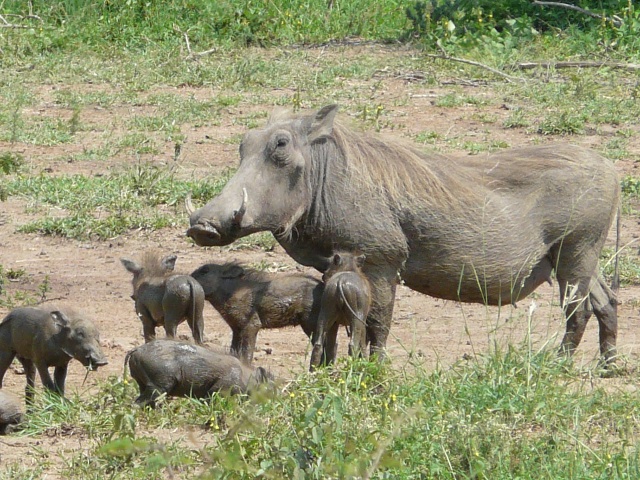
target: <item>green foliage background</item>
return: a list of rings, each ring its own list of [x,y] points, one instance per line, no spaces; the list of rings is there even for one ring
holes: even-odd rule
[[[637,48],[640,19],[632,0],[580,1],[571,3],[609,19],[593,18],[582,13],[562,8],[539,6],[524,0],[329,0],[269,0],[227,1],[189,0],[69,0],[53,2],[45,0],[6,0],[3,4],[4,13],[21,15],[36,14],[40,19],[32,17],[25,19],[33,28],[30,45],[24,47],[23,54],[40,54],[110,45],[112,50],[118,48],[145,50],[161,44],[165,48],[174,48],[183,44],[183,34],[187,33],[194,48],[204,48],[213,45],[286,45],[294,43],[315,43],[354,37],[362,39],[393,42],[414,39],[433,45],[437,42],[460,46],[489,41],[506,44],[531,39],[540,34],[556,35],[567,31],[574,35],[590,35],[615,44],[615,50]],[[617,26],[611,21],[614,17],[623,21]]]

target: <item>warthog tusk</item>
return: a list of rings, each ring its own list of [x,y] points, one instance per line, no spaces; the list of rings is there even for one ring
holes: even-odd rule
[[[239,210],[234,211],[233,219],[233,223],[237,225],[239,225],[241,222],[246,212],[246,210],[248,202],[248,194],[246,188],[243,187],[243,200],[241,206]]]
[[[191,192],[189,192],[186,197],[185,200],[185,208],[189,216],[191,216],[195,210],[195,209],[192,203],[192,199]]]

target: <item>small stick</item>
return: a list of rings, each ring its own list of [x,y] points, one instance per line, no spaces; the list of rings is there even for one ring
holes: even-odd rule
[[[446,54],[436,55],[438,54],[426,54],[428,57],[441,59],[454,61],[471,65],[485,69],[506,79],[509,83],[516,82],[522,82],[525,80],[517,77],[513,77],[498,70],[478,62],[473,61],[469,60],[450,56]]]
[[[563,62],[523,62],[516,65],[516,68],[523,70],[532,69],[538,67],[549,68],[553,67],[557,69],[564,68],[593,68],[606,67],[636,71],[634,70],[640,70],[640,64],[628,64],[616,62],[611,62],[605,61],[601,62],[581,61],[565,61]]]
[[[617,16],[609,17],[602,15],[597,14],[587,10],[581,8],[571,4],[562,3],[558,2],[551,2],[535,0],[531,3],[534,5],[545,6],[560,7],[570,9],[592,17],[606,20],[612,22],[612,24],[618,27],[623,25],[624,22]]]

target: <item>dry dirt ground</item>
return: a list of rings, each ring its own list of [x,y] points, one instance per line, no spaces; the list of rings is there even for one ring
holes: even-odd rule
[[[195,246],[185,235],[187,218],[181,227],[152,232],[135,231],[107,241],[80,241],[16,233],[16,228],[30,219],[24,199],[12,197],[0,204],[0,262],[6,270],[26,270],[27,276],[5,285],[9,293],[20,290],[35,291],[48,275],[51,286],[44,305],[57,304],[78,308],[93,318],[101,333],[101,341],[110,364],[90,375],[84,385],[85,370],[77,361],[70,364],[68,389],[88,398],[97,382],[112,375],[123,375],[123,358],[127,351],[143,342],[140,323],[135,314],[131,294],[130,274],[121,266],[120,257],[139,258],[144,251],[154,248],[165,254],[178,254],[177,271],[188,272],[205,262],[235,260],[254,263],[265,262],[278,268],[300,269],[279,246],[269,253],[259,249],[203,248]],[[519,344],[530,329],[535,348],[547,343],[558,344],[564,329],[556,287],[545,286],[516,307],[491,308],[430,298],[400,286],[398,291],[388,350],[393,363],[401,366],[410,356],[422,360],[429,369],[439,364],[446,366],[488,351],[492,342]],[[445,137],[455,136],[480,142],[489,137],[516,146],[559,140],[530,133],[523,129],[506,129],[500,126],[509,113],[505,108],[483,106],[482,111],[498,119],[489,125],[473,119],[478,106],[471,105],[449,108],[435,108],[431,103],[439,96],[449,94],[454,87],[433,87],[389,77],[375,93],[375,101],[391,106],[398,97],[408,100],[386,110],[386,120],[404,126],[393,135],[408,135],[427,130],[434,131]],[[233,119],[249,111],[270,110],[270,105],[229,107],[219,126],[182,126],[187,139],[183,149],[181,167],[185,173],[205,174],[238,164],[237,146],[225,140],[246,130]],[[108,161],[68,161],[70,154],[92,146],[101,132],[89,130],[78,134],[74,144],[52,147],[0,144],[0,151],[13,151],[22,154],[34,174],[45,170],[52,175],[79,173],[96,176],[131,161],[131,157],[113,158]],[[308,340],[299,328],[260,332],[254,363],[269,368],[278,376],[287,378],[308,369]],[[40,438],[6,437],[0,440],[1,461],[9,463],[19,460],[24,464],[36,464],[39,456],[52,452],[86,448],[83,437],[54,435]],[[630,286],[619,290],[619,352],[636,364],[640,352],[639,323],[640,287]],[[113,106],[105,109],[89,108],[81,110],[81,121],[91,124],[118,124],[116,119],[149,112],[150,107]],[[230,330],[211,306],[205,306],[205,334],[208,344],[227,346],[230,342]],[[597,322],[592,320],[577,353],[578,362],[591,363],[597,354]],[[68,118],[72,113],[49,100],[56,86],[44,86],[39,93],[42,99],[37,115]],[[3,387],[22,396],[25,381],[16,363],[5,376]],[[622,245],[636,238],[640,232],[637,216],[625,216],[621,226]],[[495,95],[495,90],[475,85],[456,85],[456,91],[473,96]],[[573,143],[597,147],[604,141],[602,135],[585,135],[568,138]],[[209,89],[166,89],[175,94],[202,98],[217,93]],[[165,151],[148,160],[161,164],[172,162],[173,144],[167,143]],[[620,174],[636,171],[632,160],[619,160],[616,164]],[[183,323],[178,332],[187,338],[191,332]],[[100,86],[79,85],[67,87],[85,90]],[[616,232],[612,229],[608,244],[613,247]],[[340,337],[343,355],[346,334],[342,330]],[[632,138],[629,150],[640,151]],[[528,320],[530,307],[535,302],[537,308]],[[8,311],[0,307],[0,316]]]

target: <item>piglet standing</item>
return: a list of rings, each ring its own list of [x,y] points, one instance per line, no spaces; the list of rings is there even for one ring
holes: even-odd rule
[[[160,259],[155,252],[147,252],[144,256],[141,263],[125,258],[120,259],[123,265],[132,275],[133,293],[132,298],[135,302],[136,312],[142,322],[145,343],[155,339],[155,327],[163,326],[168,337],[175,338],[178,325],[186,319],[195,340],[199,345],[203,342],[204,322],[203,316],[204,302],[204,293],[200,284],[189,275],[183,275],[173,274],[177,256],[171,254]]]
[[[231,351],[248,364],[252,363],[258,332],[262,329],[277,328],[299,325],[309,338],[316,327],[324,285],[319,279],[300,273],[271,273],[255,270],[235,262],[230,262],[222,264],[210,263],[203,265],[190,274],[202,285],[206,298],[222,317],[232,330]]]
[[[135,348],[125,356],[125,367],[128,363],[132,378],[138,383],[141,392],[135,403],[154,407],[158,397],[163,394],[170,396],[189,396],[197,398],[205,398],[216,392],[221,392],[235,394],[248,392],[259,384],[269,381],[273,378],[264,368],[260,367],[254,369],[245,365],[237,358],[229,354],[221,353],[193,344],[169,339],[158,339]]]
[[[331,363],[335,361],[337,332],[340,325],[345,325],[350,335],[349,350],[350,355],[363,355],[367,344],[366,329],[366,320],[369,312],[371,300],[371,292],[369,282],[361,269],[365,259],[364,255],[357,256],[347,252],[334,253],[328,268],[323,275],[325,285],[318,322],[312,338],[312,350],[310,367],[311,371],[325,361]]]
[[[0,388],[6,371],[15,357],[22,363],[27,377],[26,398],[27,405],[31,404],[35,382],[35,373],[37,369],[43,384],[49,390],[64,395],[68,364],[74,358],[90,369],[95,369],[108,363],[99,343],[99,333],[93,322],[78,312],[68,309],[47,309],[25,307],[15,309],[8,314],[0,324]],[[51,378],[48,368],[54,366],[54,379]]]

